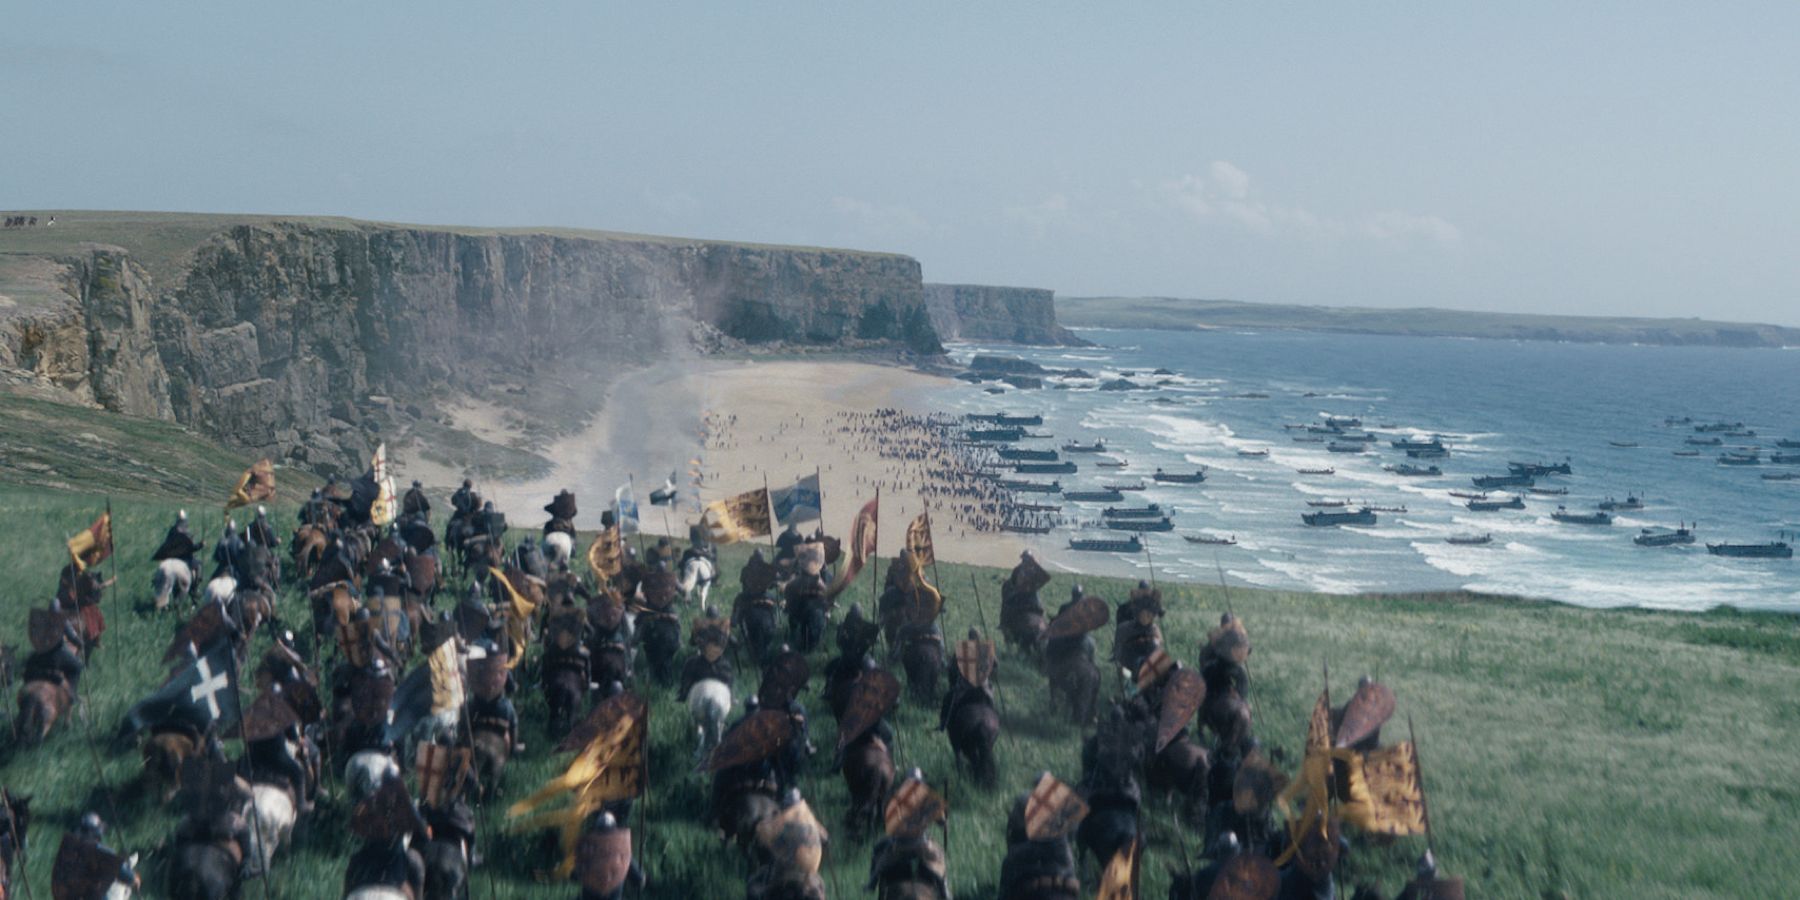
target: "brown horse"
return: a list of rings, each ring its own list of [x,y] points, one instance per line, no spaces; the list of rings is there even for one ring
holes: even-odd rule
[[[497,797],[503,771],[507,765],[512,747],[512,737],[500,728],[478,721],[471,726],[471,738],[476,780],[470,789],[484,801]]]
[[[1146,775],[1150,788],[1178,799],[1182,806],[1182,813],[1191,826],[1203,825],[1208,797],[1209,756],[1206,750],[1185,737],[1171,742],[1149,760]]]
[[[153,732],[142,748],[142,787],[156,797],[159,803],[168,804],[181,789],[181,773],[183,762],[199,754],[200,742],[192,732],[184,730],[166,729]]]
[[[843,752],[842,772],[851,802],[845,817],[847,831],[852,840],[861,841],[871,828],[880,824],[888,794],[892,786],[895,772],[889,748],[871,729],[851,743]]]
[[[303,525],[294,532],[290,544],[290,557],[301,580],[310,581],[324,558],[328,542],[328,538],[324,529],[311,525]]]
[[[17,700],[17,713],[14,723],[14,739],[23,746],[35,746],[47,736],[56,722],[68,713],[73,701],[71,690],[61,679],[31,679],[21,687]]]
[[[993,748],[1000,732],[1000,721],[997,711],[985,691],[970,691],[953,707],[945,729],[958,763],[967,762],[977,781],[984,785],[993,785],[996,775]]]

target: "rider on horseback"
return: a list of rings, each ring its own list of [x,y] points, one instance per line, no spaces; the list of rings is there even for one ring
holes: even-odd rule
[[[419,480],[413,480],[410,487],[404,495],[401,504],[401,515],[407,518],[418,516],[429,518],[431,504]]]
[[[454,518],[461,518],[473,515],[480,506],[479,496],[472,487],[472,482],[468,479],[464,479],[460,487],[452,496],[451,501]]]
[[[268,520],[266,506],[258,506],[254,519],[246,528],[246,536],[249,544],[267,549],[272,551],[278,549],[278,538],[272,525]]]
[[[204,546],[203,542],[196,541],[191,534],[186,510],[180,510],[176,521],[169,529],[161,545],[152,555],[152,561],[175,559],[184,562],[193,576],[189,585],[190,595],[196,595],[199,588],[197,576],[199,572],[198,557]]]

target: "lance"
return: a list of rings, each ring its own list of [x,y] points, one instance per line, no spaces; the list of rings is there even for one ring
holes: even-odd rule
[[[774,526],[778,518],[774,515],[772,496],[765,471],[763,476],[765,507],[764,513],[769,516],[767,534],[772,554],[778,552]]]
[[[992,684],[992,688],[997,715],[1004,716],[1004,708],[999,687],[999,661],[996,641],[996,653]],[[988,632],[988,627],[985,620],[985,615],[981,603],[976,575],[971,570],[970,575],[972,595],[981,620],[984,637]],[[1015,739],[1011,730],[1002,728],[1002,733],[1006,735],[1009,747],[1016,756],[1018,751]]]
[[[269,900],[271,888],[273,856],[262,832],[261,818],[252,802],[248,812],[259,850],[268,860],[268,866],[262,865],[262,859],[258,860],[261,876],[264,900]],[[235,646],[227,646],[231,669],[228,679],[239,714],[238,730],[241,738],[243,731],[243,717],[248,708],[242,700],[240,671]]]
[[[1415,769],[1418,777],[1423,821],[1426,833],[1428,850],[1435,856],[1435,843],[1431,823],[1431,818],[1426,794],[1422,763],[1419,757],[1418,746],[1411,716],[1409,712],[1408,718],[1409,740],[1413,750]]]

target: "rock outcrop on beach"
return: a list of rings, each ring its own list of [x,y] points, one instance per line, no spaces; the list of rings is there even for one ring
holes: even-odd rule
[[[487,397],[510,408],[531,402],[535,393],[588,394],[562,406],[572,418],[597,407],[607,374],[676,353],[728,350],[764,343],[870,346],[856,337],[860,320],[871,307],[921,325],[890,344],[935,347],[924,314],[919,262],[896,254],[671,239],[589,232],[487,231],[385,225],[353,221],[183,217],[180,243],[164,232],[103,230],[84,241],[79,214],[63,216],[63,243],[39,247],[0,246],[0,374],[8,382],[117,412],[177,422],[234,446],[327,472],[359,468],[373,443],[412,423],[442,422],[433,402],[450,397]]]
[[[1081,346],[1088,344],[1057,324],[1053,291],[1045,289],[962,284],[928,284],[923,285],[924,298],[938,334],[946,340],[1006,341],[1020,344]]]

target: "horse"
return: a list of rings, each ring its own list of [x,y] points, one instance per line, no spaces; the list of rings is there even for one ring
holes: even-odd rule
[[[780,804],[766,785],[740,787],[725,798],[717,818],[722,842],[735,840],[746,860],[750,858],[751,850],[756,844],[758,827],[766,818],[779,814],[781,810]]]
[[[1183,807],[1182,811],[1190,823],[1198,824],[1204,821],[1208,798],[1210,765],[1207,750],[1185,737],[1172,741],[1150,759],[1146,773],[1147,781],[1150,787],[1179,799]]]
[[[435,606],[435,597],[440,587],[439,559],[435,553],[412,553],[407,555],[403,561],[403,566],[408,578],[408,584],[404,593],[404,599],[410,603],[428,606]]]
[[[1052,704],[1067,711],[1068,718],[1074,725],[1085,726],[1093,720],[1098,708],[1100,685],[1100,673],[1092,659],[1086,654],[1077,653],[1049,663],[1049,688]]]
[[[547,710],[547,733],[558,739],[567,733],[585,706],[585,700],[589,686],[589,673],[577,657],[574,662],[567,660],[546,660],[542,677],[542,690]]]
[[[678,584],[682,591],[684,603],[692,599],[694,591],[699,590],[699,601],[702,606],[706,604],[711,588],[717,578],[717,569],[712,561],[703,556],[691,555],[682,564]]]
[[[228,574],[222,574],[206,582],[205,591],[207,602],[218,603],[222,605],[229,604],[237,591],[238,583],[237,579]]]
[[[294,533],[290,541],[289,551],[291,560],[301,580],[309,580],[323,560],[329,540],[325,531],[320,527],[313,525],[301,525]]]
[[[541,553],[546,559],[550,569],[555,570],[570,563],[573,555],[574,543],[573,538],[565,532],[553,531],[545,534],[541,542]]]
[[[469,896],[469,851],[462,840],[451,840],[433,836],[418,849],[425,869],[425,879],[422,900],[466,900]]]
[[[659,682],[668,683],[674,676],[674,662],[680,646],[680,621],[674,613],[655,610],[645,610],[639,614],[638,637],[642,642],[654,676]]]
[[[109,886],[102,900],[129,900],[133,895],[135,886],[116,881]],[[135,871],[141,855],[134,853],[127,857],[127,865]]]
[[[742,622],[747,648],[754,659],[760,662],[766,660],[776,645],[778,631],[776,603],[772,598],[762,597],[739,603],[743,615],[733,616]]]
[[[159,803],[166,804],[172,801],[181,788],[181,770],[184,762],[196,756],[201,748],[200,740],[194,732],[172,728],[164,728],[153,732],[140,751],[142,759],[141,785],[146,791],[154,793]]]
[[[154,595],[154,607],[158,612],[166,609],[172,597],[177,594],[186,594],[190,592],[193,579],[193,574],[185,561],[171,558],[160,561],[152,575],[151,584]]]
[[[166,879],[166,892],[171,897],[194,898],[198,900],[235,900],[240,896],[244,849],[234,840],[185,840],[178,843],[168,864]]]
[[[985,695],[977,693],[963,697],[955,706],[946,725],[946,730],[956,761],[960,764],[966,762],[978,782],[984,785],[991,785],[995,782],[996,770],[993,749],[1000,732],[1000,721],[995,707]]]
[[[907,686],[914,699],[927,704],[934,704],[938,698],[938,690],[944,668],[942,639],[940,634],[923,629],[912,630],[905,641],[902,653],[902,665],[907,674]]]
[[[53,679],[34,678],[25,682],[17,697],[17,713],[13,725],[14,740],[23,746],[35,746],[47,737],[54,724],[67,713],[73,702],[72,692],[66,683],[59,678]]]
[[[525,573],[540,580],[548,577],[549,569],[545,554],[540,550],[539,545],[528,540],[522,540],[517,546],[513,555],[512,563]]]
[[[734,702],[730,686],[717,679],[708,678],[697,681],[689,690],[688,703],[689,716],[695,727],[697,739],[695,762],[705,759],[719,743],[722,735],[724,723],[732,708]]]
[[[484,800],[497,796],[501,777],[508,762],[512,747],[512,738],[499,729],[477,721],[470,725],[470,737],[475,776],[474,791]]]
[[[808,592],[789,597],[787,606],[789,642],[798,652],[810,654],[824,638],[830,601],[822,594]]]
[[[845,817],[846,827],[852,840],[859,841],[881,820],[895,772],[891,754],[885,741],[871,730],[861,735],[844,749],[841,768],[851,802]]]
[[[361,801],[374,794],[388,778],[401,778],[401,770],[393,754],[385,751],[369,749],[359,751],[352,755],[346,766],[344,777],[352,803]]]

